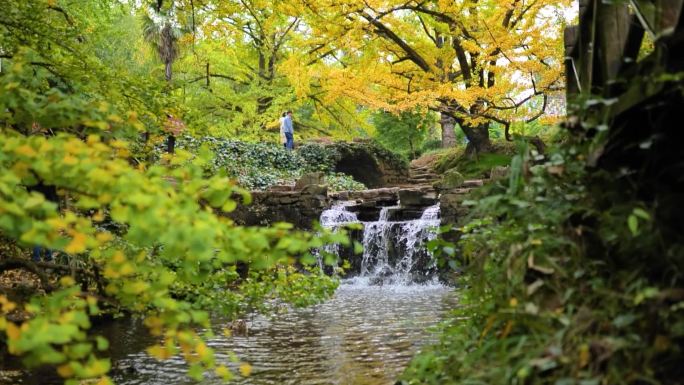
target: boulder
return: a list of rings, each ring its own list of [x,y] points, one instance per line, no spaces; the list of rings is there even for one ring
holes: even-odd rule
[[[306,186],[313,185],[326,185],[325,174],[322,172],[312,172],[303,175],[295,184],[295,190],[299,191],[304,189]]]
[[[472,189],[453,189],[440,195],[440,216],[442,224],[455,224],[457,223],[467,216],[468,211],[468,207],[463,205],[462,203],[469,198],[469,193]]]
[[[348,191],[342,191],[340,192],[332,193],[330,194],[330,198],[334,200],[345,201],[350,200],[350,195]]]
[[[462,186],[465,180],[462,174],[453,168],[445,172],[440,182],[440,188],[446,190],[458,188]]]
[[[328,191],[328,186],[324,184],[311,184],[304,186],[301,190],[301,194],[307,194],[316,196],[319,195],[326,196]]]
[[[293,191],[293,187],[295,186],[289,185],[273,185],[275,186],[270,186],[267,191],[276,192],[288,192]]]
[[[403,189],[399,191],[399,199],[401,207],[412,207],[429,206],[434,205],[437,201],[437,197],[436,193],[423,191],[416,189]]]
[[[356,191],[352,191],[348,192],[348,199],[351,200],[376,201],[377,202],[386,202],[397,201],[399,188],[379,188],[381,189],[376,189]]]

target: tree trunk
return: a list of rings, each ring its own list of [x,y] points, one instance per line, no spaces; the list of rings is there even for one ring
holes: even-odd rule
[[[170,82],[172,78],[172,63],[170,62],[166,62],[165,65],[165,77],[166,81]]]
[[[491,142],[489,136],[489,123],[486,123],[477,125],[473,125],[463,122],[459,122],[460,125],[468,140],[468,144],[466,148],[465,154],[469,156],[489,151],[491,148]]]
[[[442,131],[442,148],[448,148],[456,146],[455,123],[455,119],[443,113],[441,113],[440,123]]]

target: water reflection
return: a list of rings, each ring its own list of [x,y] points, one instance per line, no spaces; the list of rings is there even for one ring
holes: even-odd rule
[[[315,307],[295,310],[269,318],[259,316],[251,320],[249,336],[217,337],[208,343],[216,350],[216,361],[229,364],[231,352],[254,367],[249,378],[239,378],[231,383],[260,385],[281,384],[344,384],[365,385],[392,384],[421,345],[429,342],[435,337],[427,330],[437,323],[448,309],[453,307],[455,299],[451,289],[438,286],[369,286],[354,281],[341,285],[333,299]],[[137,324],[128,321],[113,324],[105,332],[112,342],[112,355],[118,369],[112,373],[117,384],[137,385],[197,384],[184,376],[187,367],[180,358],[159,362],[144,354],[144,348],[152,343]],[[208,376],[201,384],[213,385],[222,383],[218,377]],[[48,384],[43,376],[43,382],[34,382],[28,379],[18,382],[24,384]],[[237,364],[230,364],[234,370]]]

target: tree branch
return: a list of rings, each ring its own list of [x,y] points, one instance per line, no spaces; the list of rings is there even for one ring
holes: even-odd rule
[[[55,288],[49,281],[47,274],[36,265],[37,264],[27,259],[15,258],[8,258],[6,259],[0,260],[0,273],[4,272],[4,271],[20,269],[25,270],[34,274],[38,277],[41,282],[41,284],[46,292],[52,292]]]
[[[382,23],[377,20],[366,13],[362,13],[361,16],[377,29],[379,33],[400,47],[405,52],[409,59],[422,69],[425,72],[431,72],[430,64],[413,48],[390,29]]]

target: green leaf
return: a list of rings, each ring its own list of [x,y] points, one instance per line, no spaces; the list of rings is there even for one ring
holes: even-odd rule
[[[617,317],[612,322],[615,327],[619,328],[623,328],[630,325],[631,324],[636,320],[636,316],[635,315],[630,313],[631,314],[624,314]]]
[[[364,245],[357,241],[354,241],[354,254],[359,254],[363,253],[364,249]]]
[[[627,222],[629,229],[631,232],[633,236],[637,236],[639,232],[639,226],[637,217],[634,215],[630,215],[628,218]]]
[[[644,210],[640,208],[636,208],[633,210],[633,214],[640,218],[645,219],[643,220],[650,221],[651,219],[651,217],[649,213]]]
[[[191,365],[187,373],[189,377],[197,381],[202,381],[204,377],[203,375],[204,371],[202,366],[199,364],[194,364],[192,365]]]
[[[237,207],[237,202],[231,199],[228,199],[223,206],[222,209],[225,212],[230,212],[234,211]]]
[[[109,347],[109,343],[107,339],[103,337],[99,336],[97,336],[95,337],[96,341],[96,346],[97,350],[102,351],[104,351],[108,349]]]

